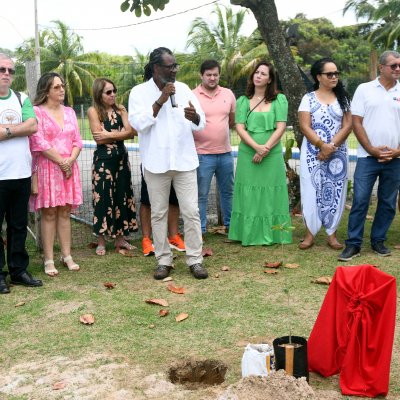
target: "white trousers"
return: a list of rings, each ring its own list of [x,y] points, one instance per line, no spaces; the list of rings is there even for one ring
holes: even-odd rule
[[[184,236],[186,251],[186,261],[188,266],[198,263],[202,263],[203,259],[202,254],[202,236],[198,204],[197,170],[185,171],[170,171],[154,174],[144,168],[144,177],[147,185],[151,206],[151,218],[155,255],[159,265],[164,265],[171,266],[173,261],[173,255],[168,242],[168,219],[169,199],[171,182],[175,190],[179,203],[180,210],[184,223]]]

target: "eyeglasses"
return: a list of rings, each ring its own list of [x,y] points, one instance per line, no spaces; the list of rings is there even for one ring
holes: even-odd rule
[[[167,65],[159,64],[160,66],[169,70],[171,70],[169,71],[176,69],[174,70],[179,70],[180,66],[180,64],[175,63],[173,64]]]
[[[0,67],[0,73],[4,74],[5,72],[6,74],[7,70],[10,75],[15,75],[15,71],[16,73],[15,69],[4,67]]]
[[[65,84],[59,84],[53,87],[51,88],[55,90],[65,89]]]
[[[115,88],[116,89],[111,89],[104,92],[103,93],[109,96],[113,93],[114,94],[118,93],[117,92],[117,89]]]
[[[397,69],[395,68],[400,68],[400,64],[394,63],[396,64],[383,64],[386,66],[390,67],[393,71]]]
[[[336,72],[322,72],[319,74],[326,75],[328,79],[331,79],[335,77],[339,78],[340,72],[338,71],[334,71]]]

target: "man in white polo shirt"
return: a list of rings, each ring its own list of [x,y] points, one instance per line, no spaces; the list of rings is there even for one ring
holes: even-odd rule
[[[371,249],[380,256],[388,256],[392,254],[385,245],[386,235],[395,215],[396,209],[396,200],[400,184],[400,130],[400,85],[398,81],[400,74],[400,53],[393,51],[385,51],[379,58],[379,77],[373,81],[360,85],[355,92],[351,107],[353,118],[353,130],[359,142],[358,153],[358,159],[354,176],[354,197],[348,223],[348,237],[345,248],[338,258],[341,261],[349,261],[354,257],[359,256],[363,237],[365,220],[373,187],[379,177],[377,207],[371,230]]]
[[[143,173],[147,185],[151,206],[151,217],[155,254],[158,264],[154,274],[154,279],[163,279],[169,275],[173,258],[167,235],[167,220],[171,183],[175,189],[184,223],[186,262],[195,278],[204,279],[209,276],[202,263],[202,237],[198,205],[197,174],[198,160],[193,137],[192,130],[202,130],[205,125],[205,116],[197,99],[188,86],[181,82],[175,82],[176,74],[179,68],[173,53],[164,46],[151,51],[149,63],[145,66],[144,77],[145,82],[132,88],[129,99],[129,123],[139,132],[139,144]]]

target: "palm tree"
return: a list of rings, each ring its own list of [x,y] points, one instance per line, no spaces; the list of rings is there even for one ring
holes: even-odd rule
[[[42,73],[53,71],[59,73],[65,81],[66,85],[66,97],[69,105],[73,105],[74,97],[80,97],[84,95],[90,95],[93,81],[98,73],[98,65],[100,61],[100,57],[98,53],[85,53],[81,41],[81,37],[75,33],[70,31],[67,25],[60,21],[51,21],[56,25],[56,29],[44,30],[40,35],[41,69]],[[22,44],[17,50],[18,59],[25,61],[34,59],[34,39],[29,39]]]
[[[267,53],[265,44],[261,41],[257,42],[253,41],[253,34],[249,40],[240,34],[243,26],[247,10],[241,10],[234,14],[232,7],[220,6],[217,5],[211,14],[217,17],[215,23],[208,19],[196,18],[192,23],[188,34],[188,38],[186,48],[193,48],[194,53],[191,57],[193,64],[199,66],[204,59],[209,58],[213,58],[219,61],[221,65],[221,84],[232,88],[232,87],[244,73],[245,69],[254,58]],[[191,67],[190,69],[198,81],[198,68]],[[188,81],[188,77],[184,68],[180,74],[180,79],[184,75]]]
[[[353,10],[358,20],[363,18],[367,20],[366,26],[370,32],[368,38],[369,41],[378,48],[388,48],[397,49],[400,44],[400,2],[396,0],[347,0],[343,12],[344,13],[350,10]]]

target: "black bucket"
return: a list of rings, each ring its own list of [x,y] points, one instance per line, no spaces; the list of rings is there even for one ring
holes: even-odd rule
[[[295,346],[294,350],[293,369],[293,375],[295,378],[306,377],[308,383],[309,379],[308,364],[307,351],[307,341],[305,338],[296,336],[291,336],[292,342]],[[275,366],[276,370],[285,369],[286,363],[286,349],[283,345],[289,343],[289,336],[285,336],[283,337],[277,338],[273,341],[273,345],[275,356]],[[297,347],[295,345],[301,345],[302,346]]]

